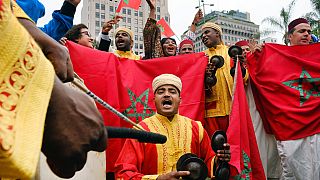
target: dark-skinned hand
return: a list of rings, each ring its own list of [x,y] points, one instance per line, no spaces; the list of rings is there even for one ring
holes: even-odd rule
[[[220,161],[229,162],[231,158],[230,144],[226,143],[223,144],[224,149],[222,150],[217,150],[216,159]]]
[[[106,148],[106,143],[107,133],[105,129],[102,117],[92,101],[88,96],[80,91],[75,90],[64,84],[57,78],[55,78],[55,82],[48,108],[46,117],[44,133],[43,137],[42,150],[47,159],[47,162],[52,171],[58,176],[64,178],[71,178],[78,171],[82,169],[86,162],[87,156],[87,152],[92,150],[103,152]]]
[[[190,172],[188,171],[172,171],[174,172],[169,172],[169,173],[158,176],[157,180],[176,180],[180,179],[180,177],[186,176],[190,175]]]

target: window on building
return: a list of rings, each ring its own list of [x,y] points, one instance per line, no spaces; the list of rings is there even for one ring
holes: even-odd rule
[[[105,13],[101,13],[101,19],[104,20],[105,18]]]
[[[143,41],[143,36],[140,36],[139,39],[141,41]]]
[[[135,33],[138,33],[138,27],[135,27]]]
[[[138,24],[138,19],[136,17],[134,20],[135,25],[136,24]]]
[[[143,49],[143,44],[139,44],[139,49]]]
[[[105,10],[105,5],[103,4],[101,4],[101,10]]]
[[[165,19],[168,23],[169,21],[169,17],[165,16]]]
[[[138,16],[138,11],[135,11],[134,14],[134,16]]]
[[[95,21],[95,25],[96,27],[100,27],[100,21]]]
[[[160,20],[160,15],[157,15],[157,20]]]
[[[95,5],[96,9],[100,9],[100,4],[99,3],[95,3]]]
[[[96,29],[95,32],[95,36],[97,37],[99,35],[100,31],[100,29]]]
[[[128,9],[127,12],[128,15],[131,15],[131,9]]]
[[[157,12],[161,13],[160,12],[160,7],[157,7]]]
[[[126,14],[126,9],[124,7],[122,10],[123,15],[124,14]]]
[[[95,15],[96,18],[100,18],[100,13],[98,12],[96,12]]]
[[[135,43],[135,49],[138,49],[138,43]]]
[[[143,12],[139,12],[139,17],[143,17]]]
[[[110,12],[114,12],[114,7],[113,6],[109,6],[109,10]]]
[[[135,35],[135,41],[137,41],[138,40],[138,35]],[[138,47],[136,47],[137,49]],[[139,46],[137,45],[137,46]]]
[[[131,23],[131,18],[128,18],[127,21],[127,23]]]
[[[126,17],[123,17],[122,20],[125,24],[126,22]]]

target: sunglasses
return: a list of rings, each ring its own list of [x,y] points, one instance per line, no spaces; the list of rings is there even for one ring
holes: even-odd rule
[[[88,36],[89,37],[91,37],[91,34],[87,31],[83,31],[85,32],[81,32],[81,34],[84,34]]]

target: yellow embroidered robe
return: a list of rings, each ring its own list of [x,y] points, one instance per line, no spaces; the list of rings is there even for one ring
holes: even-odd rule
[[[37,44],[12,13],[10,6],[10,0],[0,0],[0,31],[3,35],[0,44],[0,55],[1,59],[0,64],[0,154],[0,178],[30,179],[35,173],[40,153],[46,113],[53,86],[54,76],[54,70],[51,64],[45,57]],[[19,17],[29,18],[21,11],[16,14]],[[14,9],[19,8],[15,3]]]
[[[212,171],[214,159],[214,153],[210,145],[210,140],[207,134],[204,130],[200,122],[192,120],[186,117],[176,114],[171,122],[166,117],[159,114],[157,114],[146,119],[139,123],[142,127],[148,131],[162,134],[167,137],[167,142],[163,144],[159,144],[141,143],[136,140],[127,139],[115,165],[116,169],[116,179],[156,179],[160,175],[176,170],[176,164],[180,156],[186,153],[192,153],[203,159],[208,166],[209,174],[208,176],[212,176]]]

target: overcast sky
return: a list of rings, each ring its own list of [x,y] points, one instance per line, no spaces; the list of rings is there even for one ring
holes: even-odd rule
[[[287,8],[288,4],[293,0],[204,0],[206,4],[214,4],[214,6],[205,6],[205,12],[206,14],[213,10],[219,10],[217,11],[228,10],[238,10],[242,12],[249,12],[251,17],[251,21],[256,24],[261,25],[261,21],[266,17],[270,16],[274,17],[279,18],[280,11],[282,7]],[[168,0],[169,4],[169,11],[171,18],[171,23],[170,25],[173,30],[179,37],[187,28],[191,23],[193,19],[194,15],[197,11],[195,7],[199,5],[199,0]],[[61,7],[63,0],[39,0],[44,4],[46,8],[46,16],[40,19],[37,25],[41,25],[50,20],[52,11]],[[312,8],[310,4],[310,0],[296,0],[296,4],[293,9],[293,14],[292,19],[294,19],[302,16],[308,12],[312,11]],[[82,3],[78,6],[74,24],[77,24],[81,22],[81,18],[80,13],[81,13]],[[282,34],[271,35],[278,38],[280,38]],[[264,29],[265,24],[264,26],[260,26],[260,31]]]

